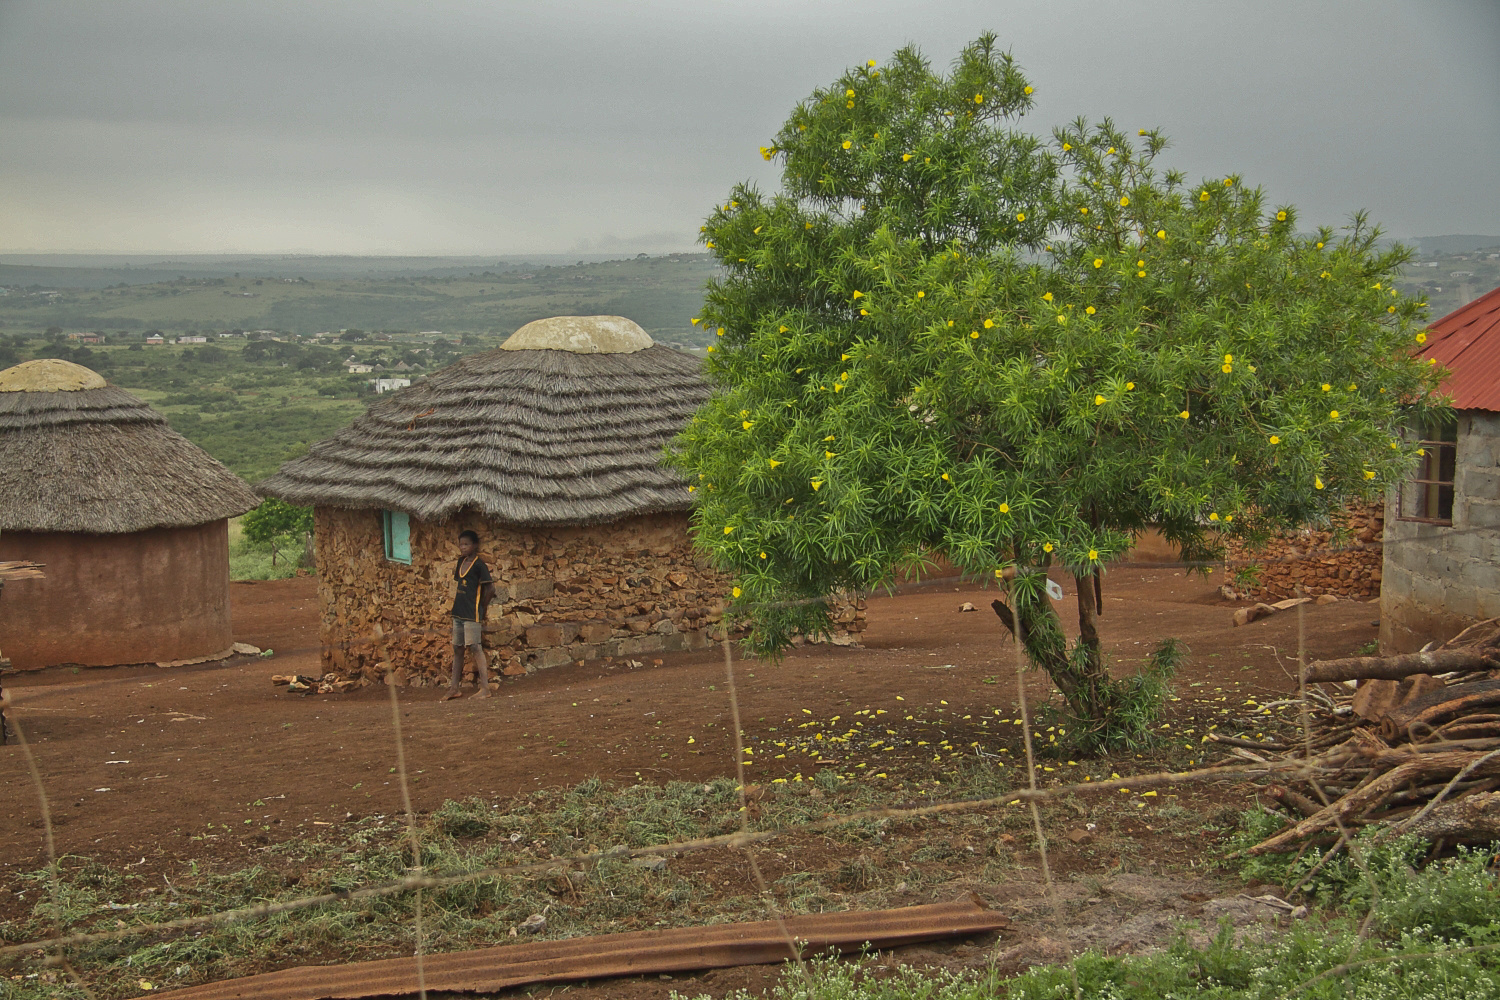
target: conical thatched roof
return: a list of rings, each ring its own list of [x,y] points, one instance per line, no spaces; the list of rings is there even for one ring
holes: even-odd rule
[[[661,450],[710,394],[696,358],[656,344],[635,324],[619,317],[560,317],[523,326],[499,349],[471,356],[372,404],[365,415],[259,485],[260,491],[302,505],[395,509],[434,521],[469,508],[516,526],[601,523],[636,514],[688,509],[691,500],[683,481],[660,465]]]
[[[217,461],[168,427],[164,417],[139,398],[111,385],[91,370],[63,360],[29,361],[0,373],[0,530],[119,534],[155,528],[191,526],[242,514],[259,501],[247,485]]]

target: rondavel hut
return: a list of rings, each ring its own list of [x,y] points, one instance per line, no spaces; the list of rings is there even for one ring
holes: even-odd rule
[[[695,558],[688,531],[689,491],[678,476],[661,465],[662,450],[710,394],[695,357],[654,343],[637,324],[619,316],[545,318],[523,326],[497,349],[473,355],[371,404],[365,415],[259,485],[261,492],[313,508],[325,670],[374,681],[388,656],[399,681],[415,687],[439,682],[451,663],[449,613],[458,534],[473,528],[497,585],[484,640],[495,664],[513,672],[603,656],[625,657],[706,646],[721,615],[726,579]]]
[[[8,589],[0,609],[0,644],[16,669],[62,664],[104,665],[206,659],[229,654],[233,643],[230,616],[227,518],[242,514],[259,502],[247,484],[199,448],[169,428],[164,417],[143,401],[86,368],[59,359],[29,361],[0,373],[0,560],[29,560],[44,565],[44,578]]]

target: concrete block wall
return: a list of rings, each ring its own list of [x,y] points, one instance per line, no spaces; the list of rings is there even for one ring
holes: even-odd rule
[[[1388,499],[1385,526],[1384,569],[1381,602],[1381,648],[1388,654],[1414,651],[1431,641],[1444,641],[1476,621],[1500,616],[1500,413],[1464,410],[1459,417],[1456,452],[1453,524],[1449,526],[1399,520],[1395,494]]]

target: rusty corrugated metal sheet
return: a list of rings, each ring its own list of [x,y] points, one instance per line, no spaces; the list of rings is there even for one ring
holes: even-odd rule
[[[597,936],[505,946],[425,956],[425,984],[428,991],[491,992],[530,984],[685,971],[783,962],[791,953],[777,922],[764,921]],[[866,944],[879,948],[992,932],[1009,925],[1008,918],[982,906],[972,897],[961,901],[888,910],[795,916],[785,919],[787,931],[804,946],[804,955],[857,950]],[[416,994],[415,959],[404,958],[336,966],[303,967],[157,994],[164,1000],[352,1000],[356,998]]]
[[[1429,327],[1428,340],[1420,354],[1424,357],[1434,358],[1452,373],[1443,385],[1443,391],[1452,395],[1455,408],[1500,411],[1500,288],[1496,288],[1435,322]]]

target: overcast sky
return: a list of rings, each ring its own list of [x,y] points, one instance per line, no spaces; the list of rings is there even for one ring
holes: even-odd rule
[[[1304,224],[1337,223],[1364,207],[1395,236],[1500,232],[1500,0],[1205,0],[898,3],[812,0],[569,2],[304,2],[0,0],[0,251],[484,254],[691,249],[701,219],[737,180],[775,187],[775,171],[757,155],[798,100],[851,65],[914,42],[940,67],[983,30],[995,30],[1036,86],[1038,107],[1022,124],[1043,133],[1076,116],[1113,116],[1122,127],[1161,126],[1175,141],[1168,161],[1194,178],[1238,171],[1276,200],[1299,204]]]

